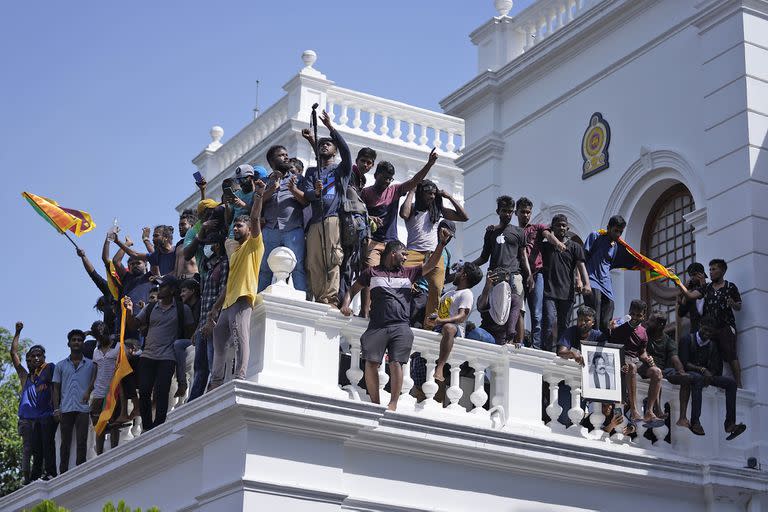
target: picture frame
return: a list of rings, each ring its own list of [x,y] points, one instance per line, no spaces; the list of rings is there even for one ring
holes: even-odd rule
[[[625,388],[621,369],[624,359],[624,346],[602,342],[581,341],[581,350],[584,363],[582,370],[582,397],[586,400],[610,403],[625,403]]]

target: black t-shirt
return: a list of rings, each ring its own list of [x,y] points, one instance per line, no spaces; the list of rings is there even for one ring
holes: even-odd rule
[[[422,276],[422,266],[405,267],[389,270],[380,265],[380,266],[366,268],[361,274],[359,279],[362,284],[370,289],[371,306],[369,328],[380,328],[396,323],[409,323],[412,297],[412,284]]]
[[[481,259],[490,256],[490,261],[488,270],[503,269],[513,274],[520,273],[520,264],[518,256],[520,248],[526,245],[524,232],[522,228],[508,224],[505,228],[488,231],[485,233]]]
[[[585,262],[583,247],[569,238],[565,241],[566,249],[560,253],[552,244],[545,240],[542,244],[543,273],[544,281],[544,297],[553,299],[566,300],[573,300],[574,294],[574,282],[573,275],[577,262]]]

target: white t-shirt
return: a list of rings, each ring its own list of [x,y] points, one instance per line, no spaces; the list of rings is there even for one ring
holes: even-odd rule
[[[437,246],[438,240],[437,230],[440,218],[435,224],[431,222],[428,210],[421,212],[414,209],[410,218],[405,221],[408,234],[407,249],[422,252],[435,250]]]
[[[115,369],[116,363],[119,353],[120,348],[118,344],[115,347],[108,350],[105,355],[98,346],[94,349],[93,360],[97,367],[96,373],[96,377],[93,390],[91,394],[91,398],[105,398],[109,388]]]
[[[457,316],[460,309],[467,309],[471,312],[474,300],[473,294],[471,289],[462,289],[449,291],[442,295],[438,307],[438,318],[447,318]],[[459,332],[456,334],[460,337],[463,337],[465,332],[465,322],[457,325]]]

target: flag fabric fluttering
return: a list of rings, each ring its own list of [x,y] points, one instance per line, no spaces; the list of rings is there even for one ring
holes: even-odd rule
[[[113,261],[110,260],[108,266],[107,277],[106,281],[111,294],[114,300],[117,301],[121,295],[120,291],[122,287],[122,283]]]
[[[98,435],[102,434],[113,415],[115,407],[119,407],[120,399],[120,387],[122,379],[133,372],[133,370],[128,359],[124,344],[126,311],[124,302],[120,300],[121,314],[120,339],[119,344],[119,352],[113,376],[105,399],[104,404],[96,425],[95,430]]]
[[[616,267],[628,270],[637,270],[645,272],[645,282],[648,282],[663,278],[667,278],[679,283],[680,279],[675,273],[671,271],[663,265],[643,255],[630,246],[624,239],[620,237],[618,242],[628,254],[623,259],[622,263]],[[601,235],[605,235],[607,232],[604,228],[597,231]]]
[[[54,200],[23,191],[22,195],[36,211],[40,215],[61,234],[70,231],[78,237],[96,227],[90,214],[84,211],[62,207]]]

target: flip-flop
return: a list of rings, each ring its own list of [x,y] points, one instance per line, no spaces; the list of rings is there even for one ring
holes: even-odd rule
[[[705,434],[700,424],[692,424],[687,428],[694,434],[700,436],[704,436]]]
[[[646,422],[643,423],[643,427],[652,429],[654,428],[658,428],[664,425],[665,424],[665,420],[660,418],[656,418],[656,419]]]
[[[734,428],[726,438],[729,441],[734,439],[740,435],[747,429],[746,425],[739,423],[741,424],[736,424]]]

